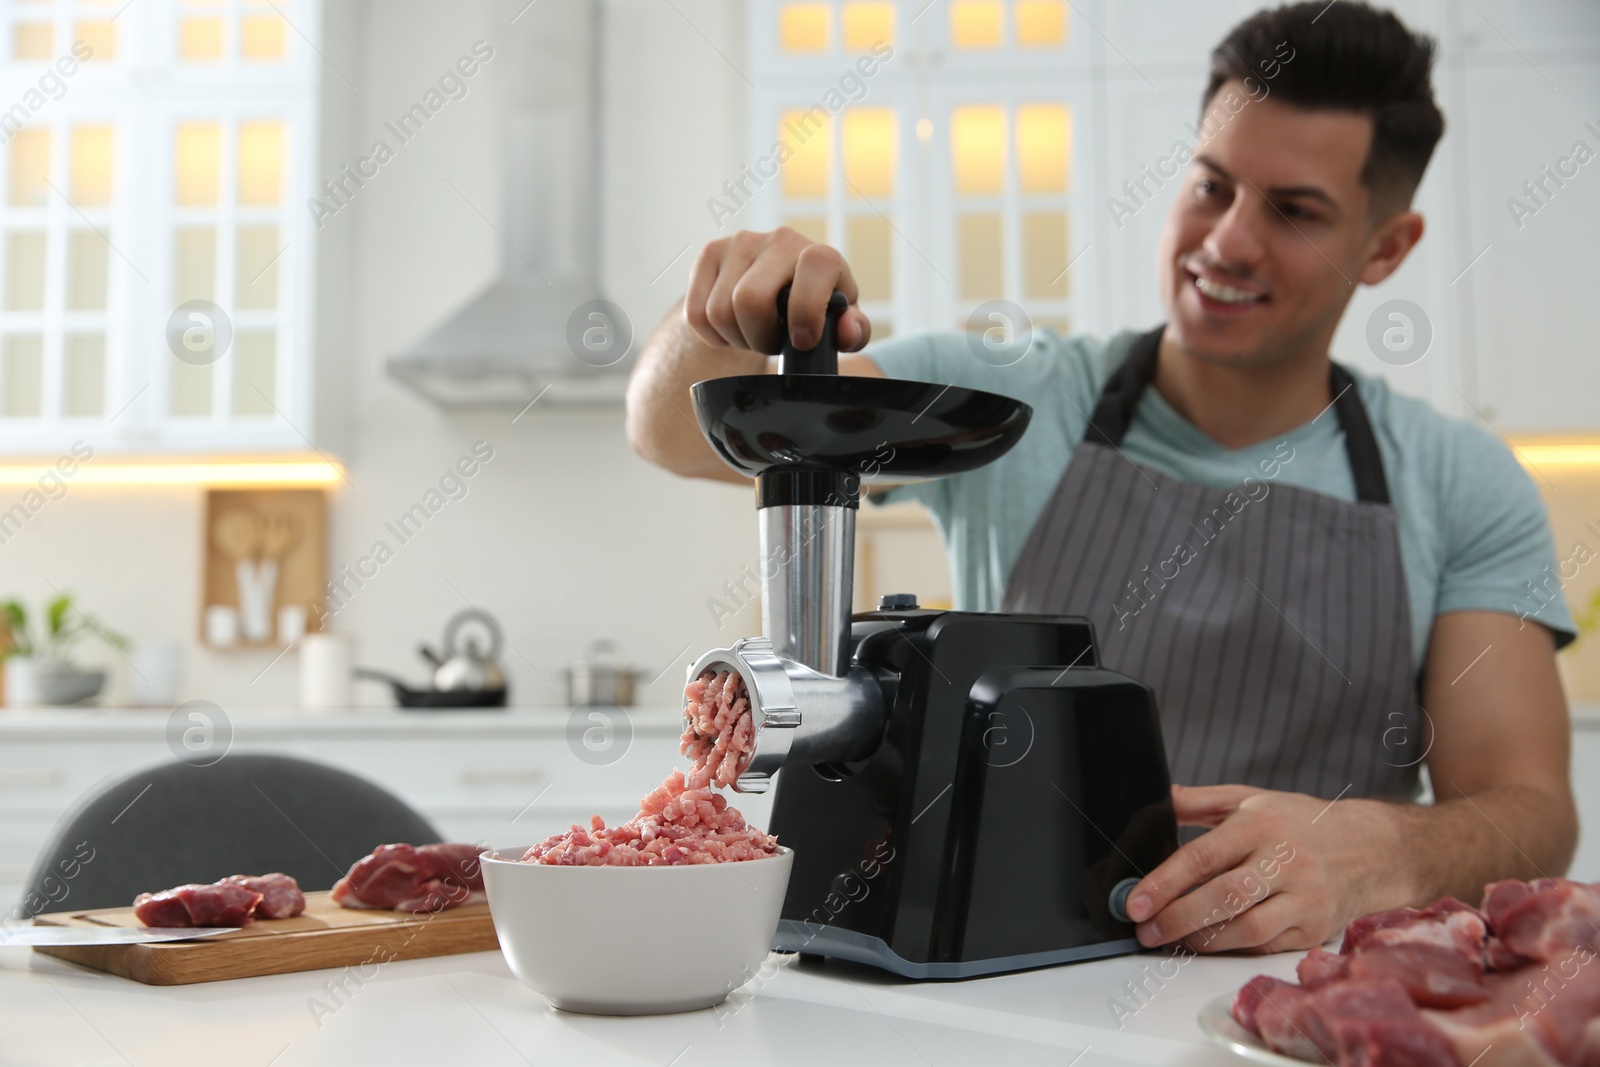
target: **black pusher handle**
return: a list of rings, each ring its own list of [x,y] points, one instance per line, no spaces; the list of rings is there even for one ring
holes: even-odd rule
[[[790,286],[785,286],[778,294],[777,305],[783,344],[779,357],[778,374],[838,375],[838,349],[837,330],[839,321],[848,306],[848,300],[842,292],[834,291],[829,300],[822,336],[813,348],[803,351],[794,349],[788,327],[788,305]]]

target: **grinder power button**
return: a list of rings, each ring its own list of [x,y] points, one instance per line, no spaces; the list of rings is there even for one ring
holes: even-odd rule
[[[879,611],[917,610],[919,606],[916,594],[912,593],[890,593],[881,595],[878,607]]]
[[[1126,911],[1126,901],[1133,888],[1138,884],[1139,879],[1129,877],[1119,881],[1110,892],[1108,900],[1108,906],[1111,916],[1117,921],[1123,923],[1132,923],[1133,921]]]

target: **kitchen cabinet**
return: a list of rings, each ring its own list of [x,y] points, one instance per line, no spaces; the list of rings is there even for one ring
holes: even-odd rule
[[[1572,779],[1578,810],[1580,833],[1578,849],[1567,874],[1574,879],[1589,882],[1600,882],[1600,713],[1600,709],[1574,709],[1575,725],[1572,752]],[[1595,717],[1584,717],[1585,710]]]
[[[1095,144],[1090,97],[1099,42],[1073,5],[1060,0],[930,6],[905,0],[898,3],[787,3],[753,6],[748,37],[753,82],[748,139],[750,164],[709,204],[718,227],[790,228],[839,248],[850,259],[877,339],[921,329],[960,329],[980,309],[985,327],[1004,313],[1007,332],[1022,325],[1008,308],[985,307],[995,300],[1024,306],[1034,322],[1066,329],[1082,321],[1095,296],[1094,276],[1065,269],[1087,242],[1079,230],[1091,212],[1093,188],[1077,178],[1083,146]]]
[[[917,3],[892,5],[895,55],[867,82],[860,106],[893,112],[902,168],[891,192],[854,207],[884,218],[884,239],[893,250],[892,299],[863,305],[897,333],[957,327],[984,296],[1016,301],[1037,321],[1103,335],[1156,322],[1162,313],[1154,282],[1154,251],[1179,179],[1162,177],[1162,162],[1176,142],[1192,147],[1211,46],[1258,5],[1236,0],[1206,6],[1167,0],[1070,4],[1063,42],[1051,48],[1018,47],[1011,3],[965,5],[966,15],[991,17],[999,35],[983,48],[957,47],[957,15]],[[1417,195],[1429,231],[1403,267],[1382,285],[1357,289],[1334,340],[1334,355],[1449,414],[1489,423],[1506,434],[1600,431],[1600,363],[1587,358],[1586,340],[1600,331],[1600,305],[1581,294],[1595,276],[1585,240],[1600,229],[1600,162],[1564,165],[1577,171],[1528,215],[1513,219],[1508,202],[1583,141],[1600,157],[1600,116],[1581,109],[1600,96],[1600,18],[1585,0],[1517,4],[1507,0],[1401,0],[1389,7],[1440,43],[1434,81],[1447,129]],[[954,111],[965,104],[1016,105],[1037,99],[1063,103],[1071,117],[1067,187],[1048,203],[1022,203],[1009,177],[989,203],[964,198],[952,173]],[[804,108],[850,56],[838,41],[853,10],[890,4],[765,4],[749,25],[754,80],[751,145],[768,146],[785,109]],[[787,222],[830,242],[859,259],[840,214],[853,200],[835,176],[810,210],[788,197],[785,178],[755,190],[751,221],[758,229]],[[1048,208],[1066,219],[1067,292],[1042,296],[1025,286],[1026,255],[1012,218]],[[1368,339],[1371,322],[1395,323],[1386,304],[1399,299],[1419,308],[1432,340],[1420,359],[1380,357]],[[821,174],[851,168],[849,139],[813,159]],[[821,27],[812,48],[802,34],[790,41],[789,8]],[[1003,155],[1008,142],[991,140],[989,156]]]
[[[1592,236],[1600,231],[1600,113],[1591,107],[1600,97],[1600,62],[1558,62],[1543,53],[1458,70],[1462,112],[1487,118],[1463,129],[1464,143],[1449,163],[1465,171],[1463,224],[1472,256],[1483,257],[1455,283],[1464,312],[1464,337],[1471,345],[1476,381],[1472,391],[1485,417],[1504,433],[1593,431],[1600,427],[1600,362],[1593,359],[1593,338],[1600,334],[1600,305],[1591,294],[1597,280]]]
[[[232,713],[233,752],[280,752],[340,767],[385,786],[432,820],[447,838],[509,848],[527,845],[600,813],[610,824],[635,813],[637,800],[657,785],[673,766],[687,766],[677,754],[680,709],[650,708],[514,709],[501,713],[472,711],[429,714],[380,709],[312,714],[299,711],[241,710]],[[148,711],[53,710],[0,712],[0,906],[8,911],[18,901],[33,861],[59,819],[84,793],[108,778],[171,759],[165,738],[167,714]],[[1573,775],[1583,832],[1571,876],[1600,882],[1600,705],[1574,707]],[[740,795],[735,803],[753,825],[767,826],[773,793]],[[622,754],[607,764],[609,745],[618,745]]]
[[[421,713],[384,709],[318,714],[296,711],[231,711],[232,752],[277,752],[339,767],[383,785],[433,821],[447,839],[510,848],[527,845],[598,814],[613,824],[637,812],[637,802],[675,766],[688,766],[677,753],[682,714],[678,708],[542,708],[489,712]],[[148,711],[52,711],[0,713],[0,906],[9,911],[20,897],[33,860],[60,818],[78,798],[103,780],[172,759],[165,737],[168,714]],[[742,796],[736,804],[755,825],[765,825],[771,806],[770,794]]]
[[[325,60],[316,43],[322,21],[320,0],[296,4],[293,31],[281,12],[236,6],[201,12],[176,0],[151,0],[112,15],[61,5],[17,9],[7,15],[0,98],[20,102],[10,110],[0,165],[0,453],[40,455],[87,439],[101,453],[283,452],[303,450],[314,431],[312,345],[316,253],[321,222],[303,205],[329,195],[341,208],[360,181],[341,174],[346,196],[316,190],[320,81]]]
[[[1446,130],[1413,200],[1413,208],[1425,217],[1425,234],[1395,273],[1377,286],[1357,285],[1341,319],[1330,349],[1334,358],[1369,375],[1381,377],[1396,391],[1421,398],[1446,415],[1482,421],[1473,404],[1481,404],[1481,390],[1474,390],[1472,374],[1473,327],[1462,274],[1480,248],[1471,246],[1470,238],[1452,222],[1460,217],[1457,203],[1465,185],[1453,164],[1458,139],[1476,136],[1474,129],[1460,118],[1464,110],[1454,104],[1447,77],[1436,77],[1436,92],[1446,115]],[[1395,352],[1371,338],[1397,326],[1410,332],[1398,334],[1414,347]],[[1515,318],[1527,309],[1501,309]],[[1476,112],[1473,123],[1491,116]],[[1466,277],[1484,264],[1479,262],[1466,272]],[[1426,348],[1418,351],[1426,330]],[[1397,300],[1411,307],[1396,308]]]
[[[1451,0],[1454,9],[1453,46],[1469,56],[1511,61],[1524,66],[1526,56],[1539,52],[1592,50],[1600,46],[1600,27],[1591,0],[1540,0],[1536,3],[1513,0]]]
[[[1104,299],[1095,316],[1082,324],[1087,331],[1104,336],[1130,329],[1146,329],[1163,320],[1164,312],[1157,281],[1157,248],[1166,217],[1185,177],[1200,117],[1200,99],[1205,83],[1204,68],[1192,63],[1189,73],[1171,74],[1151,73],[1151,83],[1127,67],[1104,87],[1104,109],[1117,120],[1100,125],[1104,135],[1098,151],[1084,154],[1085,178],[1100,192],[1082,226],[1093,245],[1072,273],[1103,278]]]

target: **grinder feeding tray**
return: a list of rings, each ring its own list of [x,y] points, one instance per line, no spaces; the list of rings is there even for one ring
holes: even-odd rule
[[[881,378],[837,376],[837,321],[847,305],[843,293],[832,294],[822,338],[815,349],[797,353],[787,341],[787,289],[780,294],[780,320],[784,320],[785,344],[777,375],[755,375],[705,380],[693,386],[694,405],[701,429],[719,455],[733,468],[752,477],[799,470],[840,478],[840,504],[862,480],[914,481],[963,472],[985,465],[1008,451],[1020,438],[1032,414],[1029,406],[1012,398],[946,385]]]
[[[921,610],[909,593],[885,597],[878,610],[852,617],[854,521],[862,481],[900,482],[962,473],[999,458],[1021,438],[1032,412],[1017,399],[948,385],[837,375],[837,323],[848,302],[834,292],[817,348],[800,353],[786,339],[777,374],[713,379],[692,387],[700,428],[726,463],[756,479],[763,633],[702,654],[688,673],[737,671],[750,702],[754,745],[736,779],[739,792],[764,792],[782,767],[768,829],[796,854],[774,949],[865,962],[912,978],[960,978],[1134,951],[1139,947],[1122,905],[1131,886],[1177,847],[1168,775],[1154,699],[1148,686],[1100,667],[1091,624],[1081,617]]]

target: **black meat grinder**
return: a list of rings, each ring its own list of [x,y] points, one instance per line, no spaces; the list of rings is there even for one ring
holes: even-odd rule
[[[796,854],[774,949],[851,960],[913,978],[964,978],[1133,952],[1139,948],[1123,905],[1130,888],[1178,845],[1155,699],[1147,685],[1099,666],[1093,626],[1082,617],[924,610],[909,593],[885,596],[876,610],[851,616],[855,520],[861,483],[922,480],[973,470],[1005,454],[1024,434],[1032,409],[1012,398],[957,387],[901,380],[838,376],[836,330],[847,299],[834,292],[821,339],[812,351],[794,351],[786,330],[777,373],[703,380],[691,388],[700,427],[723,461],[756,481],[763,633],[703,654],[688,672],[733,670],[746,682],[756,731],[754,751],[735,789],[763,793],[782,767],[768,829]],[[787,289],[778,300],[785,321]]]

